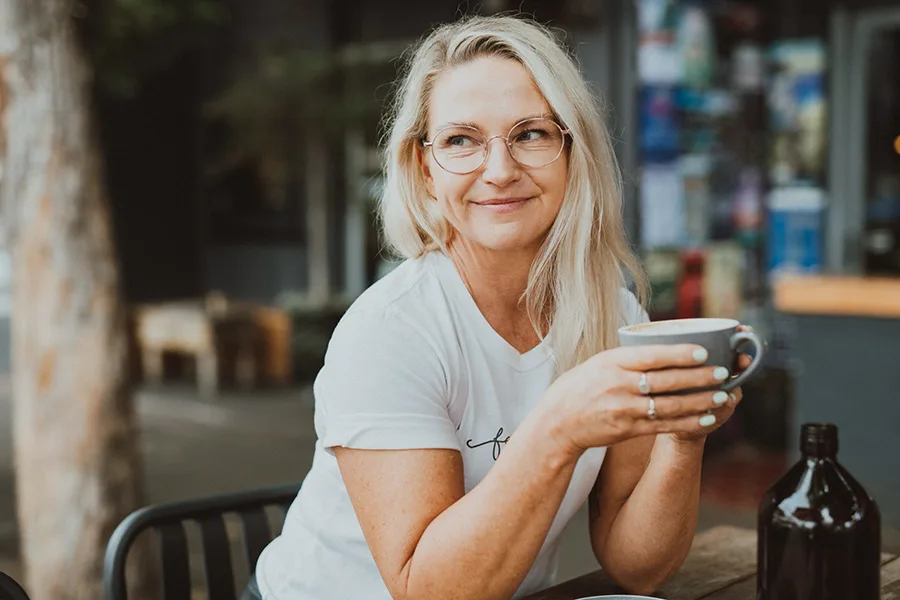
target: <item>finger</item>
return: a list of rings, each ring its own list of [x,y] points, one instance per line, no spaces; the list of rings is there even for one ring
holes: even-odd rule
[[[700,393],[672,396],[652,396],[654,409],[658,419],[674,419],[694,415],[700,415],[704,413],[728,405],[732,400],[732,396],[726,391],[706,391]],[[633,409],[629,412],[636,418],[646,418],[650,407],[650,397],[638,397],[631,402]]]
[[[730,377],[730,371],[725,367],[711,367],[680,368],[668,369],[654,371],[626,373],[625,376],[631,380],[631,385],[627,387],[636,395],[655,395],[682,391],[716,387]],[[648,394],[643,394],[640,388],[641,376],[644,375],[650,390]]]
[[[738,366],[740,370],[744,370],[748,368],[753,363],[753,358],[746,354],[740,354],[738,360]]]
[[[724,406],[717,409],[698,415],[693,415],[669,419],[658,419],[654,420],[646,419],[636,427],[644,434],[678,433],[709,433],[722,426],[734,412],[733,408]]]
[[[749,325],[739,325],[737,329],[739,330],[737,331],[746,331],[750,332],[755,331],[753,327]]]
[[[721,424],[719,419],[725,419],[727,414],[723,412],[723,408],[718,411],[669,419],[651,419],[645,418],[639,421],[635,425],[636,432],[640,435],[671,433],[687,433],[711,431]]]
[[[673,367],[690,367],[702,364],[708,359],[708,351],[701,346],[693,344],[673,344],[671,345],[656,345],[621,347],[600,355],[604,361],[609,360],[621,368],[627,370],[640,372]]]
[[[734,389],[729,392],[729,399],[728,403],[731,407],[735,407],[739,404],[743,397],[742,389],[739,387]]]

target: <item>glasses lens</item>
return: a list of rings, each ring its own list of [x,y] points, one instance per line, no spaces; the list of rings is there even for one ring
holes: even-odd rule
[[[433,140],[433,151],[435,159],[441,167],[451,172],[463,174],[473,171],[481,165],[484,159],[485,144],[484,138],[478,130],[467,127],[453,127],[440,131]]]
[[[564,136],[559,126],[553,121],[546,119],[533,119],[518,124],[509,135],[510,146],[513,157],[524,166],[533,167],[540,167],[548,165],[557,159],[563,150]]]

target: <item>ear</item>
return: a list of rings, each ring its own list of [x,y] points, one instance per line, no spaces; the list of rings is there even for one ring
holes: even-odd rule
[[[428,159],[425,155],[424,147],[418,144],[415,147],[416,160],[421,171],[426,188],[430,197],[436,198],[434,191],[434,183]]]

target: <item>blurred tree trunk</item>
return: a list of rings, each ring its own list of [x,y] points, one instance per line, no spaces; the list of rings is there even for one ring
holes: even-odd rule
[[[71,21],[75,5],[72,0],[0,0],[0,206],[13,262],[12,365],[14,447],[19,525],[26,587],[33,600],[99,599],[104,546],[117,523],[139,504],[138,445],[127,371],[127,334],[108,205],[89,93],[90,72]]]

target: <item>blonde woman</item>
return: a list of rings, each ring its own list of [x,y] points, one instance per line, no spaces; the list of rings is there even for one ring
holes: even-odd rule
[[[546,28],[514,17],[472,18],[438,28],[414,51],[399,89],[386,147],[387,184],[380,208],[387,241],[408,260],[358,298],[336,329],[315,386],[317,444],[313,466],[287,516],[283,533],[263,552],[248,596],[274,600],[471,599],[486,600],[519,597],[554,584],[560,532],[585,501],[590,502],[590,534],[596,559],[625,590],[650,593],[680,566],[691,544],[697,518],[701,460],[706,435],[729,418],[740,395],[705,393],[657,398],[653,414],[641,374],[655,394],[710,386],[725,370],[702,367],[707,351],[694,345],[616,349],[618,326],[648,319],[637,299],[625,289],[625,273],[630,271],[642,295],[645,281],[627,244],[622,222],[620,182],[608,132],[577,66]]]

